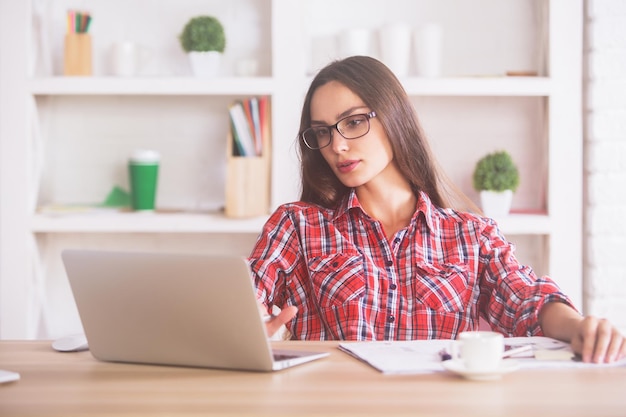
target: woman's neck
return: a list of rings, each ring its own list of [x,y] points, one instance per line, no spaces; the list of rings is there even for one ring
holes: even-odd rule
[[[415,211],[417,202],[417,198],[407,181],[403,179],[400,181],[380,181],[376,183],[373,181],[356,189],[357,196],[362,207],[367,214],[381,222],[387,238],[390,239],[400,230],[408,225]]]

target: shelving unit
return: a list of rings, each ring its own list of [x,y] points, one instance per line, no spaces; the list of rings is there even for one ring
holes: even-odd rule
[[[152,143],[173,150],[172,141],[180,140],[192,147],[187,154],[176,154],[180,160],[169,165],[198,170],[203,166],[220,166],[225,160],[223,139],[229,125],[224,104],[243,96],[268,95],[272,103],[272,159],[271,208],[298,198],[299,170],[294,144],[303,96],[311,79],[307,61],[310,41],[318,28],[325,35],[356,25],[355,18],[371,29],[397,18],[388,10],[406,10],[417,26],[427,19],[440,18],[445,25],[455,25],[446,48],[446,56],[464,55],[466,59],[450,60],[443,77],[430,79],[411,76],[400,79],[415,103],[423,123],[453,180],[469,176],[477,155],[500,145],[517,149],[527,181],[516,208],[534,214],[514,214],[498,220],[502,229],[546,273],[550,274],[581,307],[582,273],[578,259],[582,253],[582,142],[579,83],[582,42],[582,1],[556,0],[514,1],[505,6],[498,0],[480,0],[472,7],[483,8],[491,25],[471,23],[471,33],[483,31],[482,40],[494,40],[493,27],[527,47],[539,46],[535,31],[548,27],[549,51],[538,61],[526,57],[527,64],[538,66],[541,77],[499,77],[503,59],[522,65],[513,52],[499,60],[475,46],[473,52],[487,54],[477,58],[493,65],[492,75],[476,76],[467,53],[473,45],[450,43],[463,28],[449,13],[455,0],[436,2],[393,0],[380,15],[371,11],[380,3],[374,0],[356,6],[351,1],[333,5],[333,18],[323,19],[311,10],[325,7],[324,1],[238,0],[226,6],[217,1],[204,4],[203,13],[222,12],[233,22],[239,14],[258,24],[254,29],[263,36],[254,56],[265,63],[259,77],[222,76],[216,79],[196,79],[176,72],[131,78],[113,78],[98,64],[93,77],[64,77],[53,73],[29,77],[29,25],[33,10],[28,2],[0,10],[0,49],[12,60],[0,60],[0,161],[3,173],[0,179],[0,338],[52,337],[70,332],[77,323],[58,254],[66,246],[171,250],[217,250],[222,246],[246,255],[266,218],[230,219],[217,212],[188,207],[189,196],[178,195],[172,182],[164,184],[169,211],[150,215],[109,212],[53,215],[38,213],[33,205],[33,193],[46,203],[73,203],[54,200],[60,195],[78,199],[92,197],[88,188],[103,188],[102,180],[62,169],[77,169],[63,161],[79,157],[71,143],[95,149],[105,143],[113,149],[100,155],[101,164],[110,164],[129,147]],[[506,20],[498,26],[499,13],[507,8],[539,10],[545,3],[548,21],[520,22],[526,33],[507,35]],[[86,138],[67,127],[69,111],[81,111],[80,116],[90,120],[97,111],[104,111],[103,122]],[[178,14],[165,27],[173,27],[198,10],[195,2],[159,2],[160,7],[176,8]],[[32,178],[39,151],[49,158],[63,156],[53,171],[44,172],[44,178]],[[458,164],[445,159],[460,142],[469,142],[473,148]],[[166,111],[172,131],[150,130],[148,120],[166,118]],[[219,192],[222,178],[195,171],[214,192]],[[45,146],[33,146],[33,125],[43,131]],[[92,16],[106,16],[107,2],[95,2]],[[143,107],[139,115],[124,115],[133,106]],[[205,107],[190,115],[183,112],[197,104]],[[72,187],[60,181],[79,176]],[[102,50],[107,33],[98,32]],[[28,102],[35,100],[38,116],[29,107]],[[461,180],[460,187],[473,197],[472,192]],[[544,76],[540,61],[545,61],[548,69]],[[166,137],[180,130],[181,138]],[[424,13],[410,14],[416,6]],[[240,38],[232,41],[243,49]],[[107,123],[112,114],[116,122]],[[535,185],[537,177],[546,178]]]

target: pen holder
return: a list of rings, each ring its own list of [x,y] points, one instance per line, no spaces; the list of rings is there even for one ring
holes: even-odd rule
[[[233,156],[232,147],[232,138],[229,134],[227,150],[227,167],[225,192],[226,196],[225,209],[225,215],[229,217],[242,218],[260,216],[268,214],[269,210],[270,184],[270,149],[269,144],[264,145],[262,156]]]
[[[65,36],[64,51],[64,75],[69,76],[87,76],[92,75],[92,49],[91,36],[86,33],[70,33]]]

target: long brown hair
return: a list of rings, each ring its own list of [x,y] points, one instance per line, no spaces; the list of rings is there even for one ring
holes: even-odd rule
[[[450,200],[455,201],[456,208],[475,209],[475,205],[451,183],[438,167],[417,117],[414,107],[400,82],[384,64],[373,58],[365,56],[355,56],[332,62],[318,73],[313,80],[306,95],[301,115],[300,132],[310,127],[311,121],[310,109],[312,97],[317,88],[331,81],[337,81],[359,96],[367,106],[377,114],[376,118],[381,124],[391,144],[395,162],[403,176],[407,179],[416,195],[420,191],[425,192],[437,207],[450,207]],[[350,190],[339,181],[319,151],[310,149],[299,139],[302,186],[301,200],[332,209]],[[445,194],[442,189],[450,191]]]

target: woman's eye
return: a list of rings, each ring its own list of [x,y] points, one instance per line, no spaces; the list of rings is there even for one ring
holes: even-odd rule
[[[355,118],[353,119],[347,120],[345,126],[350,129],[350,128],[354,128],[358,126],[362,123],[362,119],[361,121],[360,118]]]
[[[314,130],[316,137],[324,137],[328,135],[329,135],[329,129],[325,127],[315,128]]]

